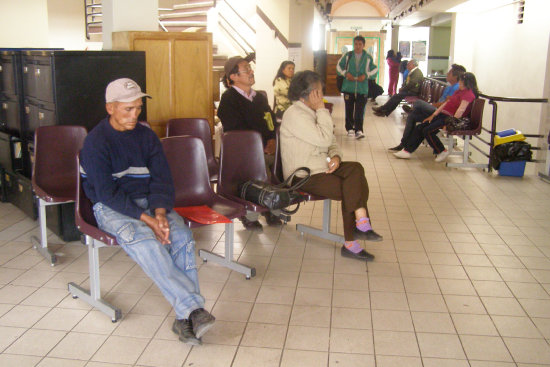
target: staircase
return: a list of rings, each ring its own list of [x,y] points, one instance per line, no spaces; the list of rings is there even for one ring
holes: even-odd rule
[[[205,32],[207,28],[207,14],[210,9],[215,6],[215,1],[197,0],[188,0],[186,3],[174,5],[173,8],[159,8],[159,31],[172,32]],[[102,25],[101,0],[85,0],[86,22],[86,39],[100,42],[102,35]],[[223,66],[228,57],[217,53],[217,45],[213,45],[213,62],[214,70],[223,70]]]

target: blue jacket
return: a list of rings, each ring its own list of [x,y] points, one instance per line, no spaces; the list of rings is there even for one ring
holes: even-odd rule
[[[138,123],[133,130],[120,132],[114,129],[107,118],[99,123],[87,136],[80,154],[81,174],[83,178],[83,187],[86,194],[93,203],[99,202],[120,213],[138,219],[144,211],[134,203],[133,199],[148,198],[149,209],[164,208],[168,211],[174,207],[175,196],[171,173],[159,139],[151,129]]]

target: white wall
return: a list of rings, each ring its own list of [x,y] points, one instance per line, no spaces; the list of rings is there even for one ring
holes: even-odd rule
[[[103,22],[102,26],[103,36],[103,49],[108,50],[112,50],[112,32],[123,31],[158,31],[159,27],[158,22],[158,0],[103,0],[102,4]]]
[[[49,47],[49,40],[47,0],[20,0],[16,1],[10,0],[0,0],[0,47],[9,48],[21,48],[25,47],[34,48],[45,48]]]
[[[398,42],[405,41],[409,41],[411,46],[410,50],[411,54],[408,56],[403,54],[403,59],[411,59],[413,50],[412,42],[417,41],[426,41],[426,56],[425,60],[418,60],[419,64],[419,69],[424,73],[422,74],[427,75],[427,67],[428,63],[427,61],[428,51],[430,47],[429,40],[430,27],[399,27],[399,36]],[[399,52],[399,49],[396,49],[395,52]]]
[[[85,19],[83,2],[77,1],[55,0],[48,0],[47,5],[49,31],[49,47],[62,48],[70,50],[81,50],[86,48],[85,27]]]
[[[272,106],[273,98],[273,88],[272,83],[281,62],[289,59],[289,54],[287,48],[275,37],[275,33],[256,15],[256,68],[255,75],[256,83],[254,88],[258,90],[265,90],[268,95],[268,101]],[[258,6],[276,26],[287,39],[289,39],[289,24],[290,18],[289,14],[290,8],[290,0],[271,1],[267,0],[259,0]]]
[[[535,98],[548,97],[544,90],[545,83],[549,83],[546,75],[550,28],[548,17],[550,10],[550,0],[528,0],[525,6],[524,23],[520,25],[516,24],[517,14],[517,4],[512,4],[480,13],[458,13],[453,18],[453,27],[451,39],[451,62],[462,64],[469,70],[475,73],[480,90],[487,95],[510,97]],[[542,117],[542,105],[534,103],[514,103],[498,102],[498,111],[497,130],[516,128],[526,133],[537,134],[541,129]],[[484,126],[490,128],[491,106],[486,106],[484,116]],[[483,160],[479,155],[474,155],[474,159]],[[531,140],[536,145],[541,142]],[[535,165],[528,165],[533,170]]]
[[[296,66],[297,70],[313,70],[313,38],[314,16],[314,1],[296,1],[290,0],[289,16],[290,22],[288,41],[291,43],[301,43],[301,53],[300,61]]]

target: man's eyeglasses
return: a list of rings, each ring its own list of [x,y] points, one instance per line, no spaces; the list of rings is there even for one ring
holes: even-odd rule
[[[238,70],[238,73],[236,74],[249,74],[253,72],[254,71],[253,68],[249,67],[248,67],[243,70]]]

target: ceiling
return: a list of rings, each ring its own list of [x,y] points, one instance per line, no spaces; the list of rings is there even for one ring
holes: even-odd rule
[[[332,3],[331,13],[334,13],[336,9],[350,2],[362,2],[370,5],[378,11],[380,17],[386,17],[394,22],[394,24],[405,25],[414,25],[433,17],[470,0],[331,0],[325,0]],[[479,2],[484,0],[475,0]]]

